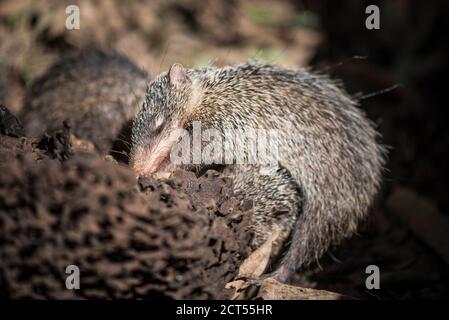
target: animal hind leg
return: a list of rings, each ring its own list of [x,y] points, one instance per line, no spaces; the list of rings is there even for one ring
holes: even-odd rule
[[[260,248],[268,239],[272,238],[273,234],[279,232],[279,235],[273,244],[272,258],[277,259],[288,239],[301,211],[302,201],[301,193],[299,188],[292,178],[288,170],[282,167],[268,174],[254,166],[240,166],[235,169],[235,173],[234,190],[236,194],[245,199],[251,199],[253,202],[254,211],[251,229],[254,234],[252,245],[253,249]]]

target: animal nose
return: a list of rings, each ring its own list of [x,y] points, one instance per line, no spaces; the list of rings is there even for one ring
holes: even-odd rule
[[[133,164],[133,168],[137,176],[143,176],[141,177],[149,176],[156,172],[157,170],[157,166],[150,164],[146,162],[136,162]]]
[[[175,170],[176,166],[171,163],[167,158],[163,159],[162,157],[157,159],[146,159],[142,161],[138,161],[134,160],[132,166],[138,178],[140,177],[144,178],[150,176],[156,179],[168,179]]]

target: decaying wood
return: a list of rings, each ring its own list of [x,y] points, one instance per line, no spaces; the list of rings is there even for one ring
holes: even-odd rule
[[[267,278],[267,279],[263,281],[258,294],[257,298],[261,298],[267,300],[349,300],[354,298],[337,293],[324,290],[320,290],[308,288],[304,288],[290,285],[283,284],[271,278]]]
[[[263,245],[251,253],[249,257],[244,260],[239,267],[239,270],[237,278],[246,277],[257,277],[261,276],[266,269],[270,260],[272,254],[273,244],[280,235],[280,231],[278,229]],[[241,279],[236,280],[231,282],[226,285],[226,288],[231,288],[235,290],[235,292],[232,298],[234,300],[240,300],[245,299],[251,296],[251,294],[248,290],[252,291],[248,283]]]
[[[239,300],[247,299],[256,297],[268,300],[330,300],[351,299],[341,294],[323,290],[319,290],[288,285],[281,283],[272,278],[265,278],[262,282],[258,290],[249,282],[239,279],[228,283],[226,287],[236,290],[232,299]],[[266,269],[273,253],[273,245],[280,235],[279,229],[260,247],[249,255],[240,265],[237,279],[243,277],[256,278],[260,277]]]
[[[159,181],[150,178],[137,181],[131,169],[93,153],[77,152],[70,140],[67,128],[65,133],[47,137],[38,143],[25,138],[15,138],[0,135],[0,167],[2,171],[0,178],[0,297],[10,298],[57,299],[162,299],[211,299],[230,298],[231,291],[223,287],[237,275],[239,265],[249,254],[250,234],[247,230],[252,208],[242,209],[231,193],[231,183],[216,172],[208,172],[200,177],[191,172],[181,171],[175,172],[171,180]],[[77,265],[80,271],[80,290],[67,290],[65,285],[66,269],[70,265]]]

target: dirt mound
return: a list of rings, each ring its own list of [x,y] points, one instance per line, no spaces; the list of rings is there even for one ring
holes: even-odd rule
[[[247,256],[251,234],[247,232],[250,204],[244,210],[231,195],[231,181],[213,170],[198,178],[193,173],[177,170],[172,179],[165,181],[142,179],[137,185],[132,170],[91,153],[71,151],[64,157],[53,156],[55,138],[65,148],[70,148],[70,140],[58,139],[54,136],[37,141],[7,137],[2,135],[0,139],[2,173],[0,177],[0,296],[14,298],[191,298],[199,299],[228,297],[223,285],[235,276],[240,261]],[[77,265],[80,271],[80,290],[67,290],[65,268],[70,265]]]

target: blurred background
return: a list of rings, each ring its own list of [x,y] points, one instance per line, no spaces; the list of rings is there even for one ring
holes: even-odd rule
[[[340,79],[350,94],[361,99],[361,106],[376,124],[390,150],[384,185],[370,219],[358,235],[327,255],[313,270],[297,276],[294,283],[332,290],[360,297],[396,299],[449,297],[449,202],[447,182],[449,177],[448,157],[449,143],[446,112],[448,97],[447,93],[449,5],[447,1],[368,1],[353,0],[339,1],[300,1],[184,0],[98,1],[2,0],[0,4],[0,101],[16,114],[20,109],[24,88],[63,53],[88,46],[112,48],[126,54],[151,75],[156,75],[176,61],[190,67],[213,64],[218,66],[240,62],[249,59],[259,59],[289,67],[309,67],[314,70],[329,73],[332,78]],[[377,290],[367,290],[365,268],[370,264],[378,265],[381,273],[381,287]],[[80,30],[67,30],[65,9],[71,3],[80,7]],[[380,9],[380,30],[367,30],[365,7],[375,3]]]

